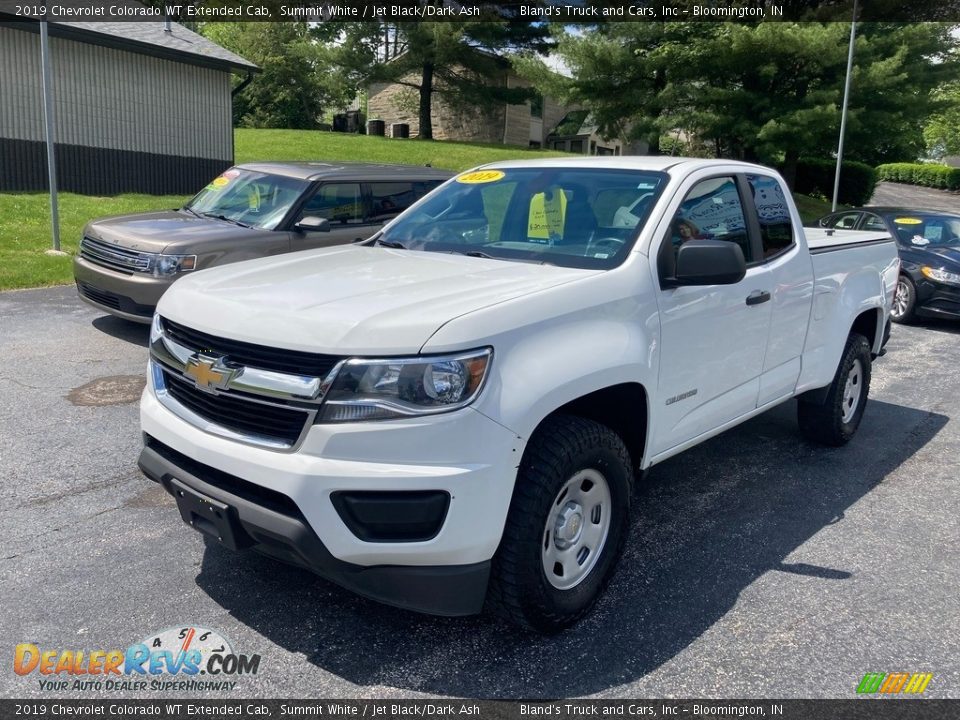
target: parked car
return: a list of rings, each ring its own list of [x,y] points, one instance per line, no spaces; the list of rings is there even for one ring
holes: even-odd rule
[[[748,163],[657,157],[620,157],[501,162],[460,175],[413,206],[366,243],[235,264],[182,278],[162,297],[150,334],[149,380],[140,404],[144,441],[139,467],[175,497],[182,519],[214,542],[299,564],[370,598],[424,612],[458,616],[481,611],[486,601],[520,626],[550,632],[569,625],[587,613],[610,578],[626,541],[633,475],[791,398],[797,398],[801,432],[815,441],[838,447],[854,436],[866,407],[873,359],[882,352],[899,264],[895,244],[886,232],[806,232],[782,178],[773,170]],[[680,222],[693,226],[699,238],[676,237]]]
[[[904,323],[919,317],[945,317],[960,318],[960,213],[899,207],[863,207],[832,213],[818,220],[817,225],[826,228],[875,230],[888,232],[896,239],[901,260],[901,269],[891,315],[892,321]]]
[[[91,221],[85,228],[73,269],[80,298],[102,310],[135,322],[149,323],[160,297],[176,279],[196,270],[249,259],[365,240],[407,207],[453,175],[449,172],[428,167],[314,162],[247,163],[226,170],[180,209],[120,216]]]

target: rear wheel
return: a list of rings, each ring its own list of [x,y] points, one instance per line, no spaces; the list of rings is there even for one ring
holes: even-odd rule
[[[899,276],[891,309],[891,320],[898,323],[909,323],[914,317],[914,312],[916,301],[916,287],[910,278],[904,274]]]
[[[841,446],[851,439],[859,426],[867,401],[871,376],[871,349],[866,337],[853,332],[848,338],[843,355],[834,378],[822,403],[817,403],[802,399],[798,403],[798,419],[801,433],[810,440],[830,446]]]
[[[621,438],[609,428],[591,420],[570,416],[558,416],[546,419],[532,437],[521,464],[501,544],[493,562],[489,600],[498,613],[515,624],[540,632],[555,632],[569,626],[589,612],[612,575],[627,535],[631,462]]]

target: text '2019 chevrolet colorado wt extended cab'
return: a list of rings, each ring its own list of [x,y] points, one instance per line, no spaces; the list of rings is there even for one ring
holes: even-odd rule
[[[882,352],[898,270],[897,248],[885,233],[806,231],[780,176],[765,167],[730,161],[622,157],[499,163],[459,175],[406,211],[363,246],[336,247],[215,268],[182,279],[163,296],[152,325],[149,382],[142,399],[142,470],[175,497],[184,521],[230,548],[249,548],[298,564],[373,599],[425,612],[454,615],[480,612],[485,602],[521,626],[551,632],[574,622],[590,609],[614,570],[627,535],[630,486],[635,474],[788,399],[797,398],[800,429],[810,438],[835,446],[851,439],[865,410],[873,358]]]

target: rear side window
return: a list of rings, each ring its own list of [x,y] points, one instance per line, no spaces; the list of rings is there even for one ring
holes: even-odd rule
[[[758,175],[747,175],[759,221],[764,259],[775,256],[793,245],[793,227],[784,191],[780,183],[775,178]]]
[[[374,221],[384,221],[393,217],[409,207],[421,197],[423,193],[418,194],[412,182],[383,182],[383,183],[370,183],[371,201],[371,210],[369,220]]]
[[[862,229],[870,231],[877,231],[886,232],[887,230],[886,226],[882,218],[871,213],[865,216]]]
[[[722,240],[739,244],[747,264],[755,260],[747,232],[743,208],[735,177],[725,176],[701,181],[694,186],[683,201],[671,224],[671,242],[676,252],[683,243],[693,240],[704,239]]]

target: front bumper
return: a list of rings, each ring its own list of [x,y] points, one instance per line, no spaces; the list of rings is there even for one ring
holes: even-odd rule
[[[306,568],[354,592],[390,605],[432,614],[454,616],[475,614],[482,610],[490,569],[490,561],[454,566],[362,566],[344,562],[334,558],[294,504],[242,480],[192,460],[148,436],[139,460],[141,470],[178,500],[184,520],[234,549],[250,548],[279,560]],[[212,500],[233,516],[228,524],[229,534],[215,529],[213,525],[192,521],[183,501],[176,497],[185,493]]]
[[[960,287],[953,285],[932,281],[924,277],[914,281],[917,288],[917,300],[915,312],[918,316],[931,317],[945,317],[960,318]]]
[[[128,274],[109,269],[90,262],[82,257],[76,256],[73,263],[74,275],[80,298],[86,302],[104,311],[136,322],[149,323],[160,298],[175,278],[169,277],[157,278],[145,273],[136,273]]]
[[[239,510],[246,534],[257,537],[257,528],[264,529],[285,548],[279,555],[273,547],[253,548],[305,566],[357,592],[388,603],[439,614],[464,614],[480,610],[490,560],[499,546],[524,441],[471,407],[432,417],[392,421],[312,426],[296,452],[284,452],[246,444],[201,431],[160,404],[149,385],[141,401],[141,422],[144,433],[169,450],[162,465],[149,445],[140,459],[145,473],[171,490],[165,474]],[[335,506],[337,494],[363,492],[380,493],[445,493],[449,499],[440,529],[426,540],[372,541],[349,527]],[[218,473],[237,479],[255,493],[241,504],[223,496],[225,490],[210,481]],[[263,511],[276,513],[266,496],[283,498],[288,518],[281,533],[263,523]]]

